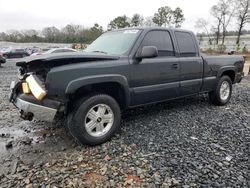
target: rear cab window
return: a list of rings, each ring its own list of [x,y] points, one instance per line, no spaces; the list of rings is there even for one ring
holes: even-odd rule
[[[196,45],[196,43],[193,37],[193,35],[187,32],[177,31],[175,31],[175,35],[177,43],[179,49],[180,57],[197,57],[198,55],[198,51]]]

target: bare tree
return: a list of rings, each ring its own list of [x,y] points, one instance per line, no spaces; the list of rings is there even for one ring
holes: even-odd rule
[[[7,32],[9,36],[10,37],[8,37],[10,41],[16,42],[22,38],[23,36],[23,35],[20,31],[16,30],[11,30],[7,31]]]
[[[47,41],[51,42],[55,42],[57,38],[60,34],[60,30],[57,28],[53,26],[51,27],[47,27],[42,30],[42,34],[45,38]]]
[[[202,30],[204,32],[205,32],[208,37],[209,41],[209,44],[212,45],[212,39],[208,29],[209,22],[203,18],[200,18],[196,20],[196,22],[195,27]]]
[[[240,40],[240,36],[242,35],[242,31],[245,25],[250,22],[250,0],[236,0],[236,10],[237,8],[236,18],[238,26],[237,35],[236,44],[239,44]]]
[[[8,36],[5,32],[1,32],[0,35],[0,41],[6,41],[8,37]]]
[[[72,36],[77,34],[81,31],[82,27],[81,25],[70,24],[66,25],[64,28],[63,27],[61,31],[65,34],[69,35],[73,35]]]
[[[222,44],[224,44],[227,28],[234,14],[235,8],[233,5],[233,0],[221,0],[222,16],[222,27],[223,31],[222,32]]]
[[[233,0],[219,0],[219,2],[211,8],[211,14],[216,18],[217,22],[216,30],[217,28],[216,35],[216,43],[218,44],[221,28],[222,30],[222,45],[224,45],[227,29],[228,26],[234,14],[235,7],[233,4]]]
[[[216,26],[214,27],[215,31],[216,39],[216,44],[220,43],[219,42],[220,37],[221,33],[222,17],[222,15],[218,6],[216,5],[214,5],[211,9],[211,15],[213,15],[215,17],[216,21]]]
[[[38,35],[38,32],[36,30],[32,29],[25,29],[27,30],[22,30],[21,32],[23,35],[31,37],[31,36]]]

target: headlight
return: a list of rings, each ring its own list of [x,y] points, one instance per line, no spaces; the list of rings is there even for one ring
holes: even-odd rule
[[[36,99],[41,100],[46,96],[46,92],[44,88],[43,88],[39,82],[41,81],[34,75],[31,75],[26,78],[26,82],[28,83],[29,88]]]
[[[28,94],[31,92],[29,86],[27,82],[23,82],[22,85],[22,89],[23,93]]]

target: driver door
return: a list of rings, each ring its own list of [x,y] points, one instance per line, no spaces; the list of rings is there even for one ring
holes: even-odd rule
[[[144,46],[155,46],[158,50],[158,57],[150,58],[144,58],[139,61],[135,61],[135,63],[131,64],[130,75],[131,73],[130,86],[133,88],[131,106],[134,106],[142,104],[156,102],[179,97],[180,93],[180,85],[179,81],[180,71],[179,61],[175,54],[173,43],[170,33],[166,30],[154,30],[148,32],[145,36],[138,50],[141,51]]]

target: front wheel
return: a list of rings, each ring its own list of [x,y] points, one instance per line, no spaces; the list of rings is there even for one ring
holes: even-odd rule
[[[90,145],[97,145],[105,142],[109,140],[120,128],[120,119],[121,117],[120,112],[120,108],[118,104],[115,99],[108,95],[104,94],[98,94],[100,95],[95,95],[82,100],[77,108],[76,108],[69,114],[68,119],[68,128],[73,137],[75,137],[80,143]]]
[[[216,86],[215,90],[209,93],[209,98],[211,103],[217,105],[222,106],[227,104],[230,100],[232,92],[232,83],[231,78],[225,75],[221,77]]]

